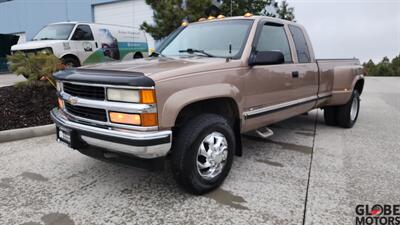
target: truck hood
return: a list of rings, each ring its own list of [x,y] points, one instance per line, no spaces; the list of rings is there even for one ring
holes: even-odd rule
[[[45,48],[47,47],[51,47],[55,44],[65,42],[65,40],[44,40],[42,41],[32,41],[20,44],[14,45],[11,47],[11,51],[27,50]]]
[[[97,64],[81,67],[83,70],[97,70],[127,72],[137,72],[142,73],[156,81],[176,77],[183,75],[217,70],[234,68],[240,66],[242,62],[239,60],[227,60],[224,58],[210,58],[193,56],[195,57],[190,57],[168,58],[164,57],[158,58],[149,58],[137,60]]]

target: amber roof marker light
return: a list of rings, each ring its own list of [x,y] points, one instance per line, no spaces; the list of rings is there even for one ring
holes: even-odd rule
[[[253,15],[254,14],[248,12],[244,14],[244,17],[252,17]]]

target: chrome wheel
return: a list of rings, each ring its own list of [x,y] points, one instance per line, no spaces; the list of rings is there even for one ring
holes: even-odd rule
[[[218,132],[213,132],[205,137],[200,144],[197,155],[197,171],[204,179],[209,180],[214,178],[219,175],[222,171],[226,163],[228,155],[228,146],[227,141],[224,135]]]
[[[359,107],[359,103],[358,101],[360,100],[356,97],[354,97],[352,101],[350,112],[350,117],[351,121],[354,121],[356,118],[358,113]]]

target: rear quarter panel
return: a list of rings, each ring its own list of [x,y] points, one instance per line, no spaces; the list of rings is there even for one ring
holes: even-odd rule
[[[352,94],[355,85],[358,80],[363,79],[362,67],[357,59],[327,59],[325,60],[317,60],[318,65],[320,70],[320,87],[319,92],[320,94],[331,93],[332,97],[327,101],[317,103],[320,105],[342,105],[348,102]]]

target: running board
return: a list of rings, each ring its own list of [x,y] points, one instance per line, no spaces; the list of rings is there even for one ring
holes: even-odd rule
[[[262,127],[264,128],[260,128],[255,131],[256,134],[260,137],[264,139],[265,139],[273,135],[275,133],[272,130],[267,127]]]

